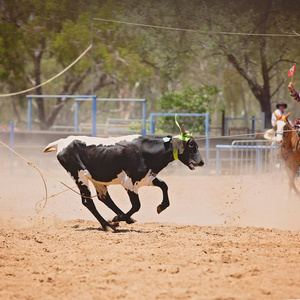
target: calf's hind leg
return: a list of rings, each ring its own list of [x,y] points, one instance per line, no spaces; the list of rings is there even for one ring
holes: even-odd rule
[[[117,215],[113,220],[113,222],[122,221],[126,221],[126,223],[130,224],[136,222],[131,217],[133,214],[139,210],[141,206],[138,194],[129,190],[127,190],[132,206],[132,208],[125,214]]]
[[[109,224],[98,212],[92,199],[90,190],[88,186],[88,180],[89,172],[86,170],[84,165],[76,155],[72,156],[75,152],[73,151],[71,156],[66,152],[62,152],[57,155],[57,159],[61,164],[67,171],[75,182],[79,189],[81,196],[82,200],[82,204],[87,207],[90,211],[100,223],[103,229],[105,230],[109,227],[115,230],[115,226],[113,224]]]
[[[125,215],[125,214],[114,202],[111,198],[108,191],[106,186],[102,186],[101,192],[99,192],[99,188],[98,187],[97,193],[98,199],[102,202],[109,208],[118,215]],[[136,221],[133,219],[129,218],[128,222],[133,223]],[[113,220],[113,222],[117,222],[116,219],[117,218],[116,216]]]
[[[97,210],[93,201],[91,197],[91,195],[90,191],[88,187],[84,185],[78,185],[78,187],[80,191],[82,199],[82,204],[88,208],[89,210],[95,217],[100,223],[103,229],[106,230],[108,226],[114,230],[116,229],[114,225],[109,223],[101,216]]]

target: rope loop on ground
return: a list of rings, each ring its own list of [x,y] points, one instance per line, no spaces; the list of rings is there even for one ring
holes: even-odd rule
[[[38,201],[35,206],[35,210],[39,213],[44,209],[47,203],[48,199],[52,198],[56,196],[69,190],[71,190],[75,193],[82,197],[90,199],[97,197],[97,194],[93,196],[89,197],[83,195],[74,189],[77,186],[71,187],[69,186],[48,172],[40,168],[35,164],[31,162],[11,148],[3,142],[0,139],[0,144],[1,144],[6,148],[12,152],[23,160],[27,162],[27,164],[37,170],[40,175],[42,179],[45,191],[45,197],[41,200]],[[59,193],[48,196],[48,191],[46,181],[42,173],[43,173],[47,175],[58,182],[66,187],[67,189],[60,192]],[[43,200],[45,202],[44,203],[40,209],[38,207]]]

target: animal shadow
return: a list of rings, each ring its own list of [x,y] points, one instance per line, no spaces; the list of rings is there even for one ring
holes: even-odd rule
[[[114,230],[109,230],[109,232],[114,233],[127,233],[131,232],[140,233],[151,233],[154,231],[139,230],[124,228],[125,229],[118,228]],[[75,229],[75,231],[83,232],[86,231],[97,231],[108,232],[101,227],[93,227],[79,228],[79,225],[76,225],[71,227]]]

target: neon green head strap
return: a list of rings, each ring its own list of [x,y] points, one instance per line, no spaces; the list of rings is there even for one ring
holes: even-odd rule
[[[177,114],[175,114],[175,122],[179,129],[180,129],[181,133],[181,135],[174,136],[173,138],[175,138],[179,139],[183,141],[187,141],[191,138],[194,138],[193,134],[186,132],[188,133],[184,132],[183,134],[181,127],[180,127],[178,122],[177,119]],[[175,160],[178,160],[178,149],[174,150],[173,151],[173,156]]]
[[[178,150],[173,150],[173,154],[174,160],[178,160]]]

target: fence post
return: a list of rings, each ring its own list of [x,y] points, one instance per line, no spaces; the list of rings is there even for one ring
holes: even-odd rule
[[[255,127],[255,116],[253,116],[251,117],[252,121],[252,137],[254,137]]]
[[[28,97],[28,122],[27,127],[28,131],[31,131],[31,125],[32,109],[32,98],[30,97]]]
[[[152,114],[150,114],[150,133],[153,134],[154,134],[155,130],[154,129],[154,115]]]
[[[206,166],[206,170],[209,171],[209,114],[207,113],[205,117],[205,128],[206,144],[206,159],[207,161]]]
[[[218,147],[218,145],[216,145],[217,150],[216,153],[216,175],[219,175],[220,171],[220,151]]]
[[[96,137],[96,133],[97,129],[96,125],[97,113],[97,96],[93,96],[93,105],[92,120],[93,124],[92,125],[92,136],[95,137]]]
[[[143,136],[146,135],[146,98],[143,102],[143,125],[142,134]]]
[[[75,103],[75,113],[74,120],[75,124],[74,125],[75,131],[77,134],[78,130],[79,116],[78,117],[79,111],[79,102],[76,98]]]
[[[261,172],[261,149],[259,148],[257,148],[257,173],[260,174]]]

